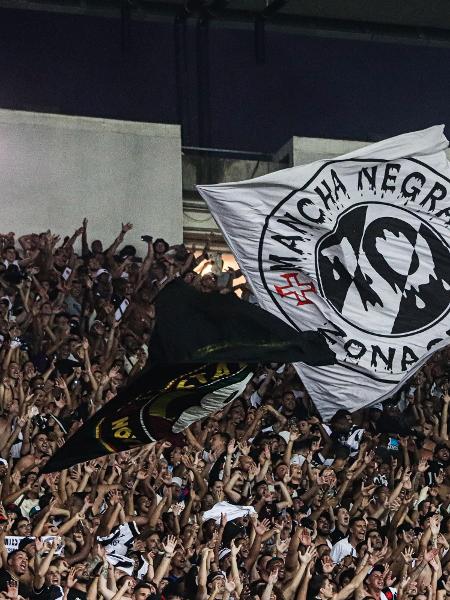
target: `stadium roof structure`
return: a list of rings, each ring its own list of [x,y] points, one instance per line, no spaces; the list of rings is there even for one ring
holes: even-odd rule
[[[259,18],[274,26],[299,28],[317,35],[335,32],[351,36],[394,36],[397,40],[403,36],[410,42],[412,38],[421,43],[450,42],[450,2],[446,0],[409,0],[405,2],[393,2],[389,0],[338,0],[331,2],[327,0],[0,0],[0,7],[81,14],[91,14],[139,19],[203,17],[219,23],[250,24]]]

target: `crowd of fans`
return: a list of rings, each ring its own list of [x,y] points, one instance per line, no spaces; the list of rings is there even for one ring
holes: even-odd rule
[[[239,271],[201,273],[209,259],[207,246],[201,253],[143,236],[149,250],[141,260],[132,245],[122,246],[131,224],[125,224],[109,249],[97,240],[88,245],[86,219],[72,237],[62,240],[51,232],[15,237],[14,233],[0,236],[0,368],[0,483],[0,598],[104,600],[314,600],[443,600],[450,595],[450,455],[447,428],[450,397],[447,390],[449,351],[438,352],[395,399],[354,414],[340,409],[328,424],[321,421],[292,365],[261,367],[243,394],[220,412],[188,428],[183,447],[163,441],[43,476],[40,470],[54,451],[146,364],[155,313],[152,301],[164,284],[177,276],[205,292],[235,293],[238,286],[244,301],[253,299],[245,285],[235,286]]]

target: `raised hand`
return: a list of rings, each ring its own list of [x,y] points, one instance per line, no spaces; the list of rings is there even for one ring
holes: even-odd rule
[[[299,552],[299,559],[301,563],[306,565],[312,561],[317,555],[317,551],[314,546],[310,546],[308,547],[307,547],[304,553]]]
[[[109,378],[112,379],[116,378],[117,376],[120,372],[120,367],[116,366],[110,369],[108,375]]]
[[[404,486],[411,483],[411,469],[408,467],[406,467],[402,479],[403,486]]]
[[[270,520],[268,519],[264,519],[263,521],[255,520],[252,519],[251,522],[256,534],[260,536],[263,536],[269,530],[270,524]]]
[[[145,548],[145,544],[143,540],[138,539],[133,542],[133,546],[132,547],[134,551],[139,552],[144,552]]]
[[[94,472],[95,468],[95,461],[89,461],[83,465],[83,468],[86,473],[91,474]]]
[[[182,455],[181,457],[181,461],[188,470],[193,471],[194,471],[196,467],[195,463],[192,459],[192,458],[187,455]]]
[[[144,480],[148,478],[150,474],[150,472],[148,469],[144,469],[142,468],[137,471],[136,478],[138,480]]]
[[[392,576],[392,572],[389,568],[389,564],[385,564],[387,565],[384,565],[384,572],[383,574],[385,586],[390,587],[392,586],[395,581],[396,578]]]
[[[61,410],[66,406],[66,399],[63,397],[62,397],[58,399],[54,399],[54,403],[57,408]]]
[[[106,552],[105,547],[98,543],[95,548],[97,556],[103,560],[103,562],[106,558]]]
[[[441,485],[443,483],[444,479],[444,472],[442,469],[439,473],[435,474],[435,482],[439,485]]]
[[[10,478],[16,488],[18,488],[21,480],[21,476],[20,471],[14,471],[11,476]]]
[[[289,435],[289,440],[290,442],[294,442],[299,438],[300,434],[300,432],[296,430],[290,430]]]
[[[212,535],[211,539],[208,541],[207,546],[212,550],[216,547],[219,537],[219,532],[216,530],[215,530]]]
[[[394,511],[394,512],[398,511],[402,504],[401,500],[399,498],[395,498],[390,504],[389,502],[389,510]]]
[[[322,569],[324,574],[329,574],[333,571],[334,567],[335,566],[333,561],[329,555],[324,555],[322,559],[321,558]]]
[[[234,581],[225,579],[225,589],[230,595],[231,593],[232,595],[236,588],[236,585]]]
[[[278,580],[278,576],[279,572],[278,569],[273,569],[275,570],[271,571],[268,577],[268,583],[273,586],[274,585],[276,584]]]
[[[265,445],[263,451],[263,463],[264,463],[271,460],[271,453],[270,449],[268,445]]]
[[[405,562],[405,563],[409,565],[412,562],[413,558],[413,547],[410,546],[405,548],[404,552],[401,553],[402,556]]]
[[[232,539],[230,543],[231,556],[232,556],[236,557],[239,552],[241,548],[241,544],[237,546],[234,539]]]
[[[252,464],[249,469],[248,473],[248,477],[249,481],[253,481],[255,478],[259,473],[261,469],[259,465]]]
[[[77,573],[80,569],[79,565],[78,567],[72,567],[69,572],[68,577],[67,575],[66,585],[69,589],[73,587],[75,584],[77,580]]]
[[[162,544],[164,550],[166,555],[171,556],[173,555],[177,543],[177,539],[174,535],[169,535],[166,542]]]
[[[408,436],[399,436],[399,443],[400,447],[405,448],[409,447],[408,446],[409,439]]]
[[[312,545],[312,542],[311,535],[308,529],[304,528],[303,528],[301,533],[300,536],[300,543],[303,545],[308,547]]]
[[[409,577],[404,577],[399,580],[399,582],[398,589],[403,591],[404,590],[407,588],[410,582],[411,578]],[[399,595],[400,597],[402,596],[400,595]]]
[[[428,551],[424,553],[423,558],[424,562],[428,563],[432,561],[438,554],[438,552],[439,552],[437,548],[433,548]]]
[[[238,445],[239,449],[243,455],[247,456],[250,452],[251,448],[250,445],[247,444],[247,442],[240,442]]]
[[[431,567],[434,571],[438,571],[439,570],[440,562],[437,554],[429,563]]]
[[[117,490],[115,489],[108,492],[107,499],[110,505],[114,506],[120,503],[120,498]]]
[[[177,503],[172,506],[172,511],[175,517],[176,516],[181,516],[179,515],[183,512],[184,506],[185,505],[181,502]]]
[[[132,224],[128,222],[126,224],[122,223],[122,227],[121,230],[123,234],[127,233],[129,231],[133,228],[133,224]]]
[[[18,599],[19,598],[18,589],[19,582],[17,581],[12,580],[8,582],[7,583],[7,589],[6,593],[8,598],[12,600],[14,599]]]
[[[371,496],[376,488],[377,487],[373,484],[369,483],[365,486],[363,481],[361,484],[361,493],[363,497],[367,497]]]
[[[428,463],[427,459],[426,459],[422,457],[419,462],[417,466],[417,470],[419,473],[423,473],[426,472],[429,467],[429,463]]]
[[[443,400],[445,404],[449,404],[450,403],[450,399],[449,388],[447,384],[444,388],[444,393],[442,397]]]
[[[364,463],[367,465],[371,464],[373,461],[375,457],[375,453],[373,450],[369,450],[371,451],[365,453],[364,458]]]
[[[276,545],[277,554],[282,555],[286,553],[288,549],[290,541],[289,537],[288,539],[282,540],[277,540]]]
[[[429,518],[429,525],[431,532],[434,537],[437,537],[439,533],[440,529],[440,518],[438,514],[436,514]]]
[[[234,454],[237,448],[237,444],[235,439],[232,438],[229,442],[227,446],[227,454],[230,455]]]
[[[88,509],[93,508],[91,507],[95,504],[94,503],[90,498],[89,496],[86,496],[84,500],[83,506],[81,511],[84,515],[86,513]]]

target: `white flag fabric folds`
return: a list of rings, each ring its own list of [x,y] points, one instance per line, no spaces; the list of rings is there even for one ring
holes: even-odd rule
[[[213,518],[218,523],[220,522],[222,514],[227,515],[227,521],[231,521],[240,517],[256,515],[256,510],[251,506],[234,505],[226,501],[220,501],[214,505],[211,509],[205,512],[203,516],[203,523]]]
[[[448,144],[441,125],[426,130],[405,134],[371,145],[337,158],[283,170],[248,181],[198,187],[238,261],[260,304],[299,330],[320,331],[338,357],[336,365],[313,367],[301,363],[296,366],[322,417],[328,418],[339,408],[354,410],[389,397],[437,350],[450,342],[450,167],[444,151]]]

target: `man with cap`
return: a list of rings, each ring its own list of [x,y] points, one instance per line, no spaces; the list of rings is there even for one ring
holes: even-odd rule
[[[219,552],[218,557],[220,570],[224,573],[226,573],[231,566],[231,552],[230,548],[222,548]]]
[[[172,476],[171,484],[173,491],[173,496],[176,501],[180,501],[182,498],[180,497],[182,485],[183,485],[183,482],[181,478],[177,476],[173,477]]]
[[[18,550],[24,551],[27,554],[28,558],[32,558],[35,554],[36,550],[35,539],[36,538],[27,536],[27,537],[22,538],[19,543]]]

